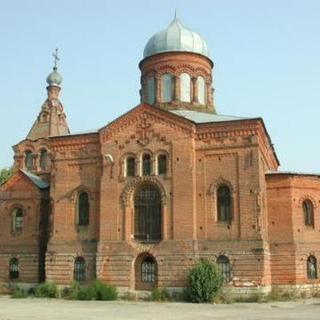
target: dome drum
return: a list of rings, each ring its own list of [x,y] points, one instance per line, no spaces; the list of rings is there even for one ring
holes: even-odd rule
[[[212,78],[211,73],[212,65],[212,61],[201,55],[187,52],[168,52],[159,54],[146,58],[140,62],[141,76],[141,101],[159,107],[172,110],[177,109],[184,109],[205,112],[216,113],[213,105],[212,86]]]

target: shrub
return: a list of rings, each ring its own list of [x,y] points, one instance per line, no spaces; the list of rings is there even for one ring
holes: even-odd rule
[[[38,297],[57,298],[59,297],[59,291],[55,283],[51,282],[45,282],[36,286],[35,291],[35,296]]]
[[[101,300],[106,301],[117,300],[118,296],[117,290],[114,287],[105,285],[105,284],[98,280],[96,280],[88,287],[91,288],[95,294],[95,300]]]
[[[216,295],[220,292],[223,282],[222,277],[218,269],[217,265],[211,262],[207,259],[205,259],[197,262],[195,266],[189,271],[187,278],[187,287],[185,292],[185,296],[186,300],[195,303],[212,302]]]
[[[26,298],[28,295],[26,291],[18,287],[17,286],[11,294],[11,298],[16,298],[14,299],[21,298]]]
[[[118,299],[118,294],[116,288],[106,285],[100,281],[96,280],[87,286],[82,286],[77,282],[73,282],[69,288],[64,288],[61,292],[61,296],[66,299],[77,300],[100,300],[109,301]]]
[[[151,295],[151,300],[154,301],[169,301],[170,299],[170,295],[167,289],[165,288],[156,288],[152,290]]]

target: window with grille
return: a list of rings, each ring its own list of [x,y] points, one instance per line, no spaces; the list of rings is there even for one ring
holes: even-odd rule
[[[314,224],[313,203],[309,200],[304,200],[302,206],[303,207],[304,221],[305,225],[309,226],[313,226]]]
[[[135,218],[135,234],[134,236],[136,240],[147,242],[159,241],[161,238],[161,197],[159,191],[154,187],[150,185],[144,185],[137,191],[134,198]]]
[[[167,159],[166,155],[159,155],[158,158],[158,173],[159,175],[163,175],[167,173]]]
[[[134,157],[128,157],[126,160],[126,176],[135,176],[135,161]]]
[[[155,100],[155,79],[156,78],[152,77],[147,80],[147,103],[150,104],[154,104]]]
[[[313,256],[309,256],[307,260],[307,275],[308,279],[317,279],[317,261],[315,257]]]
[[[147,257],[143,259],[141,266],[141,281],[145,283],[155,283],[156,279],[156,265],[154,259],[151,258],[153,257]]]
[[[151,174],[151,156],[148,154],[144,154],[142,158],[142,172],[143,176],[147,176]]]
[[[89,223],[89,197],[87,192],[80,192],[78,195],[77,207],[78,219],[78,225],[81,226],[87,226]]]
[[[86,279],[86,268],[85,259],[82,257],[78,257],[75,259],[74,268],[74,280],[78,282],[85,281]]]
[[[226,283],[230,282],[231,278],[231,271],[229,259],[226,256],[222,255],[217,258],[217,264],[221,274],[223,278],[224,283]]]
[[[19,278],[19,263],[17,258],[13,258],[10,260],[9,267],[9,276],[10,280],[14,280]]]
[[[218,217],[218,221],[226,222],[230,222],[232,218],[231,207],[231,193],[229,187],[223,185],[218,188],[217,193],[217,203]]]

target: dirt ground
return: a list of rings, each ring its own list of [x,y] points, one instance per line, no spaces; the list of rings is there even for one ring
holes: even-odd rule
[[[110,302],[88,301],[71,301],[51,299],[38,299],[34,298],[20,299],[12,299],[6,296],[0,296],[0,320],[62,320],[69,320],[73,319],[82,320],[104,320],[108,319],[117,320],[137,319],[168,320],[172,319],[179,320],[202,319],[200,320],[213,319],[257,320],[280,320],[291,319],[307,320],[311,319],[320,320],[320,299],[314,299],[291,302],[249,303],[242,303],[221,305],[201,304],[175,303],[136,302],[120,301]]]

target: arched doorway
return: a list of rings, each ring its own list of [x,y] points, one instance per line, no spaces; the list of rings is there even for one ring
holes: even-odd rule
[[[156,242],[161,240],[161,194],[157,188],[150,184],[146,184],[141,186],[136,192],[134,198],[134,239],[139,241],[148,242]]]
[[[157,263],[154,257],[151,255],[147,253],[142,253],[136,258],[135,265],[135,289],[138,290],[151,290],[157,287],[158,270]]]

